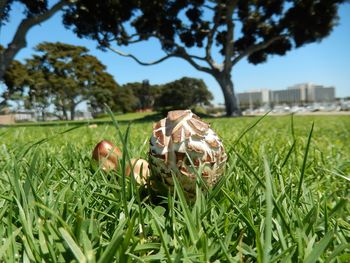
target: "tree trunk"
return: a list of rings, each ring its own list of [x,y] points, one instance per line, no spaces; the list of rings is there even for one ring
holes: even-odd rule
[[[64,120],[68,121],[68,116],[66,108],[63,106],[62,107],[62,111],[64,118]]]
[[[45,122],[46,120],[46,118],[45,109],[42,109],[41,112],[42,117],[42,121]]]
[[[234,89],[233,83],[231,79],[231,75],[229,74],[221,73],[215,76],[215,77],[218,82],[220,86],[224,96],[226,112],[226,116],[241,116],[242,114],[240,110],[237,98],[235,94]]]
[[[75,116],[75,105],[73,105],[70,110],[70,114],[71,120],[74,120]]]

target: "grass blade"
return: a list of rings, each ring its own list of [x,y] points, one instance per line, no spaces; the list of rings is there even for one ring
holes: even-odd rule
[[[244,136],[247,133],[252,129],[261,121],[271,112],[271,110],[267,112],[257,120],[254,122],[249,126],[245,129],[243,131],[233,143],[231,147],[228,151],[228,156],[232,153],[233,149]]]
[[[158,215],[150,206],[146,205],[147,210],[152,214],[155,224],[157,231],[159,234],[161,241],[161,243],[165,252],[165,254],[167,258],[167,262],[172,262],[168,248],[168,245],[165,241],[163,232],[161,228],[162,224],[160,219]]]
[[[123,229],[126,223],[126,220],[124,220],[124,221],[120,223],[115,231],[113,236],[109,244],[98,261],[98,263],[108,263],[113,261],[113,257],[114,257],[118,250],[119,246],[121,246],[123,242],[123,233],[124,235]]]
[[[9,237],[5,240],[4,241],[3,245],[0,248],[0,261],[3,255],[6,251],[11,245],[11,242],[13,242],[14,238],[18,236],[17,235],[21,232],[21,228],[17,228],[19,229],[14,230]]]
[[[80,263],[86,263],[87,261],[85,256],[80,248],[76,243],[72,237],[70,235],[63,227],[59,228],[59,232],[61,233],[62,237],[65,241],[76,258]]]
[[[313,250],[311,252],[306,258],[304,262],[305,263],[313,263],[317,262],[319,258],[327,247],[334,235],[334,231],[330,231],[322,238],[318,244],[314,246]]]
[[[270,261],[270,257],[269,253],[272,248],[271,242],[272,232],[272,220],[273,202],[273,198],[271,180],[271,175],[269,166],[266,157],[264,158],[265,174],[266,185],[265,190],[266,209],[265,222],[265,231],[264,235],[263,254],[263,258],[262,263],[266,263]]]
[[[179,200],[180,205],[183,211],[186,224],[187,225],[190,237],[193,244],[197,244],[196,243],[198,239],[198,233],[194,226],[195,226],[195,224],[192,218],[192,216],[190,212],[189,207],[182,188],[178,181],[177,177],[174,174],[172,175],[173,179],[176,193],[178,194]]]
[[[313,121],[311,129],[309,133],[307,144],[305,150],[303,162],[301,170],[300,179],[299,181],[297,194],[295,204],[296,206],[297,204],[298,206],[301,193],[302,184],[304,179],[306,164],[309,151],[310,144],[314,127],[314,123]]]

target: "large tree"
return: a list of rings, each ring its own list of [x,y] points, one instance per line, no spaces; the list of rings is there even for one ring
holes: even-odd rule
[[[50,43],[44,42],[36,47],[37,54],[27,61],[27,67],[29,71],[29,75],[32,77],[31,90],[35,91],[36,97],[40,89],[42,95],[45,91],[49,92],[52,101],[58,111],[62,113],[64,119],[74,119],[76,107],[82,102],[88,100],[101,103],[102,95],[109,97],[109,93],[104,92],[105,89],[112,90],[116,90],[118,86],[111,75],[106,72],[106,67],[95,57],[88,54],[88,49],[81,46],[75,46],[58,42],[56,43]],[[101,90],[101,96],[95,96]],[[46,80],[41,83],[40,79]]]
[[[168,83],[160,87],[159,95],[155,99],[154,107],[158,110],[167,111],[171,110],[180,109],[186,109],[193,108],[197,105],[209,105],[213,97],[205,84],[203,80],[192,78],[185,77]]]
[[[124,89],[120,92],[120,88],[111,75],[106,72],[106,67],[95,57],[88,54],[88,49],[81,46],[75,46],[58,42],[56,43],[50,43],[44,42],[36,47],[37,54],[35,54],[23,64],[17,61],[13,61],[4,76],[4,81],[7,87],[7,89],[3,95],[6,100],[12,100],[26,94],[24,104],[29,108],[34,108],[41,113],[43,121],[45,118],[45,114],[47,110],[51,105],[55,107],[57,116],[63,119],[74,119],[76,107],[85,100],[94,110],[94,112],[99,112],[105,103],[113,109],[123,109],[134,106],[129,100],[123,104],[130,104],[132,106],[116,105],[117,101],[124,97]],[[131,91],[129,91],[133,99],[136,100]]]
[[[338,7],[345,0],[310,0],[306,1],[294,0],[227,0],[223,1],[197,0],[154,0],[150,1],[140,0],[120,1],[108,0],[96,2],[87,0],[80,0],[74,5],[70,6],[65,14],[64,21],[67,26],[72,27],[79,37],[85,37],[97,40],[101,47],[110,49],[120,55],[132,58],[140,64],[145,65],[154,65],[172,57],[182,58],[198,70],[209,74],[215,78],[221,87],[225,101],[227,115],[233,115],[240,114],[239,107],[234,93],[232,77],[232,69],[242,59],[247,58],[250,63],[257,64],[266,61],[269,55],[283,55],[289,50],[320,40],[329,35],[336,23]],[[155,37],[160,43],[165,56],[156,61],[147,63],[134,56],[117,50],[113,44],[126,45],[150,39]],[[198,55],[198,50],[192,48],[198,48],[203,54]]]
[[[130,89],[135,97],[136,97],[138,101],[137,102],[136,109],[139,110],[145,110],[150,109],[153,107],[156,95],[158,91],[158,87],[154,85],[150,85],[149,81],[147,80],[142,81],[144,82],[136,82],[128,83],[122,86],[126,89]]]
[[[5,25],[10,21],[9,15],[13,6],[16,2],[22,4],[24,17],[17,28],[11,41],[6,48],[0,50],[0,80],[2,80],[5,73],[8,68],[18,52],[27,45],[26,36],[29,30],[35,26],[40,24],[44,22],[50,18],[65,6],[73,3],[75,1],[67,0],[61,0],[57,1],[50,7],[47,0],[0,0],[0,27]]]
[[[137,107],[138,101],[137,97],[133,94],[132,90],[123,86],[117,88],[113,95],[113,102],[111,109],[116,112],[123,112],[123,113],[135,111]]]
[[[45,122],[48,109],[52,104],[54,97],[53,88],[51,84],[48,80],[48,72],[42,70],[42,65],[35,60],[37,59],[28,59],[25,65],[27,73],[27,79],[24,83],[24,88],[28,90],[28,95],[25,101],[26,108],[33,109],[41,115],[41,120]],[[63,118],[59,115],[60,119]]]

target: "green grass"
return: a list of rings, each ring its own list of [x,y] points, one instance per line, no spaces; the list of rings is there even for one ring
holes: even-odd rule
[[[100,124],[112,124],[112,121],[110,117],[102,117],[102,118],[82,120],[72,120],[74,121],[68,120],[69,121],[63,120],[48,121],[28,122],[21,122],[9,125],[5,125],[5,127],[28,127],[41,126],[45,127],[52,126],[66,126],[77,125]],[[121,122],[136,121],[147,121],[151,120],[155,118],[159,115],[157,112],[136,112],[132,113],[119,114],[115,115],[114,116],[116,120]]]
[[[350,262],[350,118],[346,116],[328,117],[284,117],[217,119],[207,119],[223,140],[229,155],[225,175],[217,186],[205,193],[201,192],[198,187],[196,202],[190,205],[186,200],[180,186],[175,178],[175,192],[163,198],[151,198],[136,187],[134,181],[124,177],[122,168],[116,173],[105,174],[91,162],[91,152],[95,144],[102,139],[114,141],[124,152],[125,156],[147,158],[149,136],[152,128],[152,122],[139,122],[131,125],[129,132],[127,124],[120,124],[119,132],[113,125],[100,125],[94,130],[86,126],[68,127],[13,127],[0,129],[0,262],[235,262]],[[124,160],[119,166],[126,166]]]

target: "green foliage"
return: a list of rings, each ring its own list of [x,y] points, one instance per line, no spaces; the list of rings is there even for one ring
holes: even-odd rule
[[[207,105],[213,97],[202,80],[193,78],[183,78],[160,86],[156,85],[150,85],[148,81],[130,83],[120,86],[116,83],[111,75],[106,72],[106,67],[93,56],[89,55],[87,48],[61,43],[40,43],[36,48],[37,53],[24,64],[14,61],[5,75],[5,83],[9,89],[2,95],[7,100],[16,100],[23,103],[26,108],[34,108],[41,113],[43,122],[46,117],[48,108],[52,105],[56,108],[55,114],[62,120],[74,119],[75,109],[81,102],[86,101],[94,117],[104,113],[105,104],[109,106],[114,112],[128,112],[155,108],[161,110],[166,110],[176,108],[192,108],[198,105]]]
[[[111,108],[113,111],[117,111],[125,113],[134,111],[136,109],[138,101],[132,90],[127,88],[124,86],[120,87],[118,87],[115,91],[112,98],[114,103]]]
[[[192,78],[185,77],[166,84],[161,87],[158,95],[155,100],[155,109],[160,110],[185,109],[192,108],[197,105],[209,105],[213,97],[205,84],[203,80]]]
[[[336,22],[338,5],[345,0],[329,1],[325,0],[319,1],[242,1],[219,3],[211,1],[129,1],[127,4],[123,2],[107,1],[97,5],[92,1],[81,0],[69,8],[64,17],[64,23],[72,28],[79,36],[83,36],[97,40],[103,47],[116,40],[119,45],[127,45],[135,41],[134,34],[138,35],[141,40],[146,40],[152,37],[158,38],[164,50],[168,52],[176,50],[179,46],[189,48],[195,47],[202,48],[206,46],[208,39],[220,47],[220,53],[225,57],[243,53],[254,44],[258,44],[262,39],[265,43],[278,36],[282,37],[269,45],[248,55],[251,63],[260,63],[265,61],[268,55],[274,54],[283,55],[294,46],[299,47],[305,44],[321,40],[330,33]],[[225,49],[227,44],[226,39],[231,22],[240,24],[241,32],[234,40],[235,44],[232,51],[227,53]],[[227,19],[227,14],[231,14],[230,8],[234,9],[234,16]],[[125,23],[130,23],[131,27],[125,27]],[[153,14],[157,14],[157,20]]]
[[[141,110],[152,109],[154,105],[155,98],[156,98],[159,91],[159,90],[158,86],[152,85],[151,86],[148,80],[144,80],[142,83],[138,82],[124,84],[126,85],[122,86],[126,89],[131,89],[133,94],[137,99],[138,100],[136,108],[137,110]]]
[[[181,187],[175,179],[175,191],[164,198],[151,200],[146,191],[137,188],[134,181],[124,177],[122,168],[115,173],[105,174],[91,163],[91,152],[95,144],[102,139],[111,140],[124,150],[123,156],[147,158],[149,137],[152,127],[151,123],[134,123],[128,131],[127,125],[119,124],[117,134],[114,126],[101,125],[92,130],[86,126],[47,128],[7,128],[0,132],[1,145],[0,150],[0,261],[13,262],[181,262],[350,262],[350,196],[349,192],[350,152],[347,143],[350,139],[350,121],[348,117],[286,117],[210,119],[211,125],[223,139],[229,158],[224,176],[217,186],[203,193],[198,179],[197,198],[193,204],[185,200]],[[120,166],[126,165],[125,159]]]
[[[87,54],[88,50],[84,47],[71,45],[57,42],[58,43],[42,43],[37,46],[36,50],[41,55],[35,55],[27,61],[28,68],[32,77],[31,90],[31,95],[36,96],[41,90],[49,92],[52,102],[58,111],[62,113],[64,119],[68,119],[68,111],[72,120],[74,119],[75,109],[80,103],[87,100],[91,97],[93,97],[91,102],[96,108],[102,103],[110,100],[110,92],[104,91],[98,96],[94,96],[105,88],[113,91],[117,86],[111,75],[106,72],[106,67],[95,57]],[[38,85],[36,79],[38,74],[42,74],[45,85]]]
[[[28,83],[28,72],[25,66],[20,62],[16,60],[12,62],[10,66],[7,70],[4,76],[4,82],[8,89],[8,93],[11,95],[17,92],[23,93],[24,86]]]
[[[29,78],[27,70],[25,66],[20,62],[15,60],[11,64],[7,70],[5,74],[3,79],[6,86],[7,86],[7,90],[4,91],[1,95],[4,100],[3,100],[2,104],[6,104],[9,100],[17,102],[19,104],[26,99],[25,95],[24,94],[24,87],[28,84]]]
[[[57,115],[62,119],[74,119],[76,107],[85,100],[94,114],[103,112],[105,104],[109,105],[112,109],[124,111],[129,111],[135,103],[131,93],[120,88],[111,75],[106,72],[106,67],[95,57],[88,54],[88,50],[84,47],[71,45],[62,43],[49,43],[45,42],[40,44],[35,48],[38,54],[34,54],[32,58],[28,59],[24,65],[17,61],[12,62],[4,77],[5,83],[8,89],[3,95],[6,100],[22,99],[27,108],[33,108],[42,113],[42,119],[45,120],[46,111],[52,105],[55,107]],[[29,94],[25,97],[20,96],[24,94]]]

